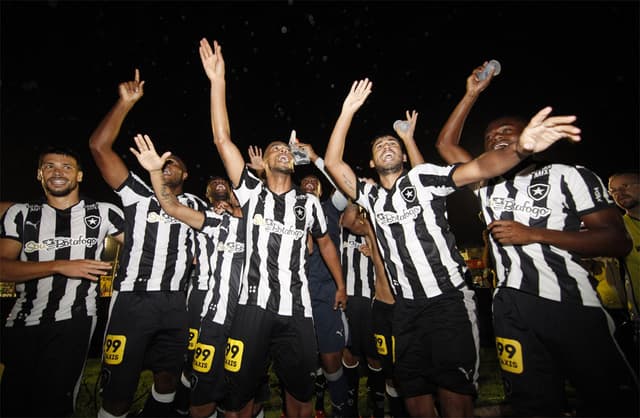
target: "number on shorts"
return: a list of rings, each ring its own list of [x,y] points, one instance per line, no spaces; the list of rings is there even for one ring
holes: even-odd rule
[[[108,334],[105,339],[105,342],[103,348],[104,362],[109,365],[116,365],[120,364],[123,360],[126,343],[126,336],[122,335],[116,335]]]
[[[496,337],[496,348],[500,364],[500,366],[504,371],[516,374],[520,374],[524,371],[524,367],[522,357],[522,348],[520,343],[516,340],[498,337]]]

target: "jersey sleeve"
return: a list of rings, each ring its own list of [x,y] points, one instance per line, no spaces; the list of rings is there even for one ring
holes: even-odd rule
[[[240,206],[244,206],[249,200],[252,195],[259,192],[261,188],[262,181],[258,178],[246,167],[245,167],[241,176],[240,181],[237,188],[234,189],[235,194],[237,199]]]
[[[14,204],[6,210],[4,214],[0,219],[0,238],[5,238],[20,241],[23,234],[24,224],[26,218],[27,208],[27,204]]]
[[[148,198],[154,194],[153,190],[146,184],[135,174],[133,172],[129,172],[129,176],[119,188],[115,190],[120,197],[125,207],[135,203],[142,199]]]

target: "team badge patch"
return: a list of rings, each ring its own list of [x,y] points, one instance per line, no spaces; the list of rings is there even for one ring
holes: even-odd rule
[[[538,201],[546,198],[549,192],[549,185],[545,184],[533,184],[528,187],[527,192],[529,197],[535,201]]]
[[[403,189],[402,188],[401,194],[404,200],[408,202],[411,202],[415,201],[416,197],[416,191],[415,187],[411,186]]]
[[[90,228],[92,229],[96,229],[101,223],[101,217],[96,215],[89,215],[91,216],[86,216],[84,219],[85,224]]]
[[[297,219],[301,220],[305,219],[306,213],[306,211],[304,207],[300,206],[295,206],[294,209],[295,214]]]

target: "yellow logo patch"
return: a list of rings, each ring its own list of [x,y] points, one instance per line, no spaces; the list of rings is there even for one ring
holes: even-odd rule
[[[242,362],[242,358],[244,349],[244,344],[242,341],[229,338],[227,342],[225,357],[225,369],[229,371],[236,372],[240,370]]]
[[[496,347],[499,360],[500,366],[504,371],[516,374],[520,374],[524,371],[524,367],[522,357],[522,348],[520,343],[516,340],[496,337]]]
[[[193,351],[195,349],[198,338],[198,329],[190,328],[189,329],[189,334],[188,349],[189,351]]]
[[[206,373],[210,370],[212,366],[215,353],[215,347],[211,345],[207,345],[202,343],[197,343],[195,347],[193,361],[192,365],[193,369],[197,371],[202,373]]]
[[[104,362],[109,365],[116,365],[120,364],[123,360],[126,343],[126,336],[122,335],[114,335],[108,334],[105,339],[103,350]]]
[[[385,336],[381,334],[374,334],[378,354],[382,355],[386,355],[390,352],[389,351],[387,347],[386,340]]]

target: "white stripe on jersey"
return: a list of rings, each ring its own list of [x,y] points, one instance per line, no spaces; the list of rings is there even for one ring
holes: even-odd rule
[[[357,203],[366,208],[370,215],[381,253],[387,267],[394,292],[397,296],[407,299],[418,299],[429,298],[465,286],[463,275],[466,271],[466,266],[455,244],[455,238],[449,228],[446,210],[446,196],[457,190],[451,178],[455,166],[438,166],[431,164],[421,164],[399,177],[391,189],[387,190],[380,186],[359,181]]]
[[[8,209],[2,219],[2,230],[0,237],[17,240],[22,243],[22,249],[19,257],[20,261],[30,261],[41,262],[57,260],[99,259],[102,253],[106,236],[116,234],[124,230],[123,213],[118,207],[109,203],[82,199],[79,203],[68,209],[59,211],[45,203],[39,204],[15,204]],[[37,325],[41,323],[66,320],[75,317],[96,315],[97,284],[88,280],[76,278],[66,278],[59,274],[52,275],[16,284],[17,299],[7,319],[7,326]]]
[[[482,213],[487,224],[495,220],[513,220],[528,226],[561,231],[579,231],[581,215],[613,206],[604,184],[598,176],[583,167],[572,167],[560,163],[537,167],[532,165],[522,170],[510,181],[501,179],[483,186],[475,192],[480,197]],[[490,238],[498,279],[498,287],[510,287],[554,301],[572,301],[587,306],[600,306],[600,302],[589,278],[590,274],[580,263],[580,256],[559,248],[537,243],[517,246],[500,245]]]

